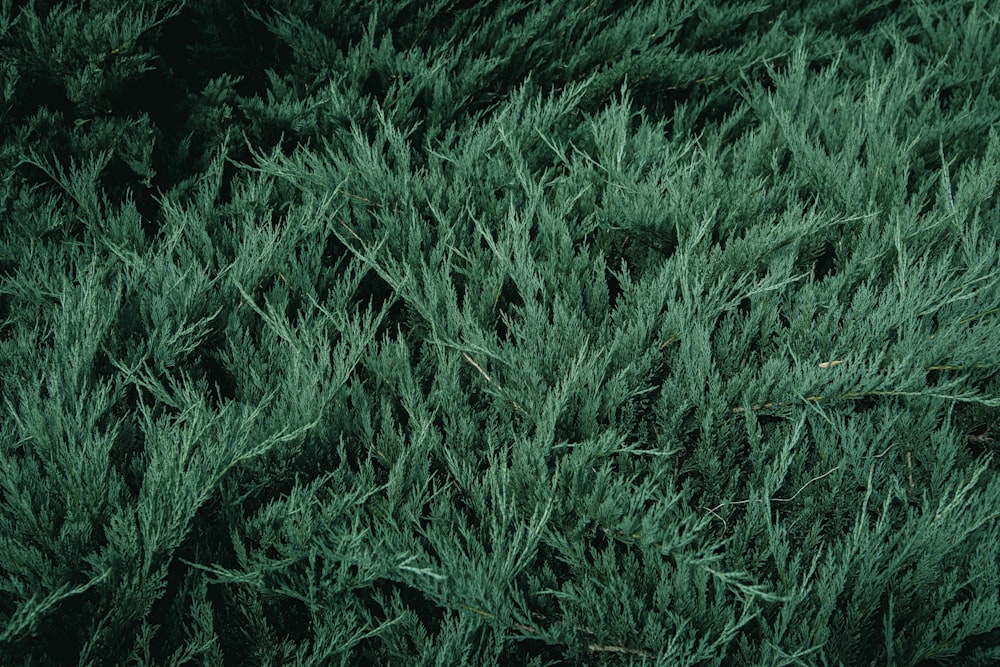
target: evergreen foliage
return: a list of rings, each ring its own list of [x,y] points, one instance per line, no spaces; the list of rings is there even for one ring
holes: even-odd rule
[[[1000,661],[1000,479],[994,453],[1000,420],[1000,80],[1000,9],[985,0],[774,2],[709,0],[500,2],[71,2],[0,2],[0,514],[0,664],[884,665],[989,665]]]

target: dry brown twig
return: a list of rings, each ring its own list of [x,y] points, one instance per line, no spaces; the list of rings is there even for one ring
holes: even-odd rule
[[[786,498],[770,498],[769,502],[777,502],[786,503],[793,500],[807,487],[813,483],[830,475],[841,468],[839,465],[832,468],[826,472],[809,480],[804,484],[793,494]],[[712,508],[702,507],[707,511],[723,522],[724,528],[728,526],[724,518],[719,515],[716,510],[726,506],[749,504],[754,501],[751,498],[746,500],[730,501],[723,502]],[[895,444],[890,444],[885,450],[873,457],[875,459],[882,458]]]
[[[650,659],[656,658],[656,655],[648,651],[620,646],[609,646],[594,644],[589,644],[588,649],[592,652],[609,652],[626,654],[638,656]]]
[[[792,402],[774,401],[751,406],[750,410],[755,412],[760,410],[791,406],[796,404]],[[860,398],[864,396],[886,395],[894,392],[854,392],[831,398]],[[967,367],[959,365],[942,364],[929,366],[923,370],[932,371],[960,370]],[[844,360],[834,360],[817,364],[819,368],[832,368],[844,363]],[[819,395],[805,397],[806,401],[815,402],[822,401],[825,396]],[[746,411],[743,407],[731,407],[731,413],[737,414]],[[890,372],[889,369],[878,369],[877,372],[882,373]],[[988,366],[982,365],[974,365],[969,368],[983,368]]]
[[[478,363],[474,361],[468,353],[462,352],[463,355],[467,362],[477,369],[478,372],[486,379],[487,383],[495,385],[499,391],[503,393],[505,389],[492,381],[490,377],[482,368]],[[519,406],[517,402],[511,399],[510,398],[512,404],[515,408],[517,410],[523,414],[527,414],[525,410]]]

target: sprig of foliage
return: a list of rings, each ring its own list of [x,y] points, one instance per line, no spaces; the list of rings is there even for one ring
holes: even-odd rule
[[[720,664],[989,664],[997,658],[1000,489],[996,477],[998,271],[996,21],[986,2],[726,3],[670,0],[622,9],[617,3],[275,3],[259,9],[219,2],[0,6],[0,114],[8,131],[0,143],[0,314],[0,663],[11,664]]]

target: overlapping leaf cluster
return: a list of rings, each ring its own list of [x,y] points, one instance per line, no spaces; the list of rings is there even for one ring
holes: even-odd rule
[[[53,3],[2,3],[0,246],[0,663],[7,664],[991,664],[1000,657],[997,464],[1000,214],[995,188],[1000,166],[1000,18],[987,2],[647,2],[463,3],[459,2]]]

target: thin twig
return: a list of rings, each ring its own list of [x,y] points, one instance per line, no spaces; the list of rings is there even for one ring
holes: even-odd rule
[[[926,372],[937,371],[963,370],[969,368],[977,369],[992,368],[990,364],[956,365],[941,364],[924,367]],[[859,398],[868,396],[887,395],[892,395],[896,392],[872,391],[874,392],[852,392],[828,398]],[[775,407],[794,406],[793,402],[773,401],[751,406],[750,410],[755,412],[764,409],[771,409]],[[833,368],[845,362],[842,360],[833,360],[817,364],[819,368]],[[815,402],[825,399],[820,395],[806,397],[807,401]],[[741,407],[731,408],[731,413],[736,414],[742,413],[746,410]],[[876,369],[880,373],[888,373],[892,369]],[[666,344],[660,346],[661,351]]]
[[[914,486],[912,471],[912,462],[911,453],[907,451],[908,482],[909,490],[912,493]]]
[[[363,243],[363,241],[359,235],[352,229],[341,219],[338,216],[338,219],[342,225],[347,229],[356,240]]]
[[[477,370],[486,380],[489,384],[494,384],[491,378],[482,368],[478,363],[474,361],[468,353],[462,352],[463,355],[467,362],[474,366]],[[511,402],[515,409],[523,414],[527,415],[527,412],[515,401],[511,399]],[[498,390],[502,392],[504,391],[503,387],[496,385]]]
[[[483,376],[487,382],[492,382],[490,377],[467,353],[463,352],[463,355],[467,361],[477,369]]]
[[[651,659],[657,657],[653,653],[646,651],[619,646],[606,646],[594,644],[589,644],[588,649],[593,652],[611,652],[629,654]]]
[[[832,468],[826,472],[810,479],[804,484],[793,494],[786,498],[781,498],[773,497],[768,500],[771,502],[789,502],[793,500],[807,487],[813,483],[826,477],[840,469],[839,465]],[[726,527],[726,521],[715,511],[727,505],[740,505],[752,503],[753,499],[745,499],[747,500],[729,501],[723,502],[713,508],[701,507],[723,521],[724,527]],[[895,444],[891,444],[879,454],[873,456],[873,459],[882,458]]]

